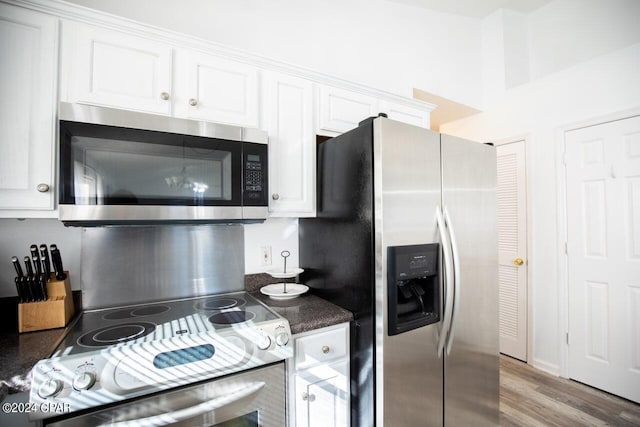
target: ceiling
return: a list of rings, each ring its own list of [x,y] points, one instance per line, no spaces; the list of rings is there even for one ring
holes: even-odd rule
[[[552,0],[387,0],[392,2],[406,4],[440,12],[460,15],[478,18],[483,18],[498,9],[503,8],[512,10],[527,14],[550,2]]]

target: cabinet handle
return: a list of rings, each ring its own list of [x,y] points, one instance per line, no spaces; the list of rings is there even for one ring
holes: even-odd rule
[[[325,345],[325,346],[322,347],[322,352],[325,354],[329,353],[330,349],[330,347]]]
[[[274,193],[272,196],[273,201],[274,200],[278,200],[280,196],[279,195],[278,193]]]
[[[196,106],[198,103],[197,99],[192,98],[188,100],[189,104],[189,105],[194,106]]]
[[[161,99],[167,101],[165,100],[169,100],[170,96],[171,95],[167,92],[162,92],[160,95],[160,97]]]
[[[50,188],[49,185],[45,184],[46,183],[42,183],[37,185],[37,191],[43,193],[48,192]]]
[[[302,395],[302,400],[305,401],[313,402],[315,399],[315,395],[313,394],[308,394],[307,392],[303,392]]]
[[[520,266],[523,265],[524,262],[523,259],[519,258],[517,258],[513,260],[513,262],[516,266]]]

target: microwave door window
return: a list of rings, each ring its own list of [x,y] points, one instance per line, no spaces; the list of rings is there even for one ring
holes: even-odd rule
[[[233,161],[234,153],[230,150],[221,150],[183,144],[166,145],[162,144],[73,136],[71,142],[72,147],[74,195],[76,204],[137,204],[160,205],[173,204],[208,205],[231,203],[233,198]]]

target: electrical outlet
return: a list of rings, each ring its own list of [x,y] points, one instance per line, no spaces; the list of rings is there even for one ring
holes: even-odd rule
[[[260,250],[260,254],[261,266],[268,266],[272,264],[271,255],[271,246],[262,246]]]

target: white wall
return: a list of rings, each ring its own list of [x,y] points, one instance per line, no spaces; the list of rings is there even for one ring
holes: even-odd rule
[[[569,66],[630,45],[640,42],[640,0],[557,0],[549,3],[530,14],[528,18],[529,36],[529,46],[531,54],[531,77],[535,79],[563,69]]]
[[[205,0],[70,0],[75,3],[129,18],[149,24],[196,36],[215,42],[404,96],[411,97],[414,87],[447,97],[469,106],[479,106],[481,99],[481,22],[477,19],[429,11],[424,9],[381,0],[318,1],[276,0],[245,0],[239,1]]]
[[[486,111],[473,117],[442,125],[441,132],[481,141],[494,141],[527,135],[528,177],[530,191],[529,195],[530,283],[533,295],[533,365],[555,373],[559,373],[561,338],[566,331],[560,329],[559,314],[559,274],[560,244],[563,238],[558,233],[557,175],[558,171],[557,146],[563,142],[562,133],[558,131],[565,126],[634,109],[640,107],[640,43],[631,46],[563,70],[506,92],[502,98]]]

